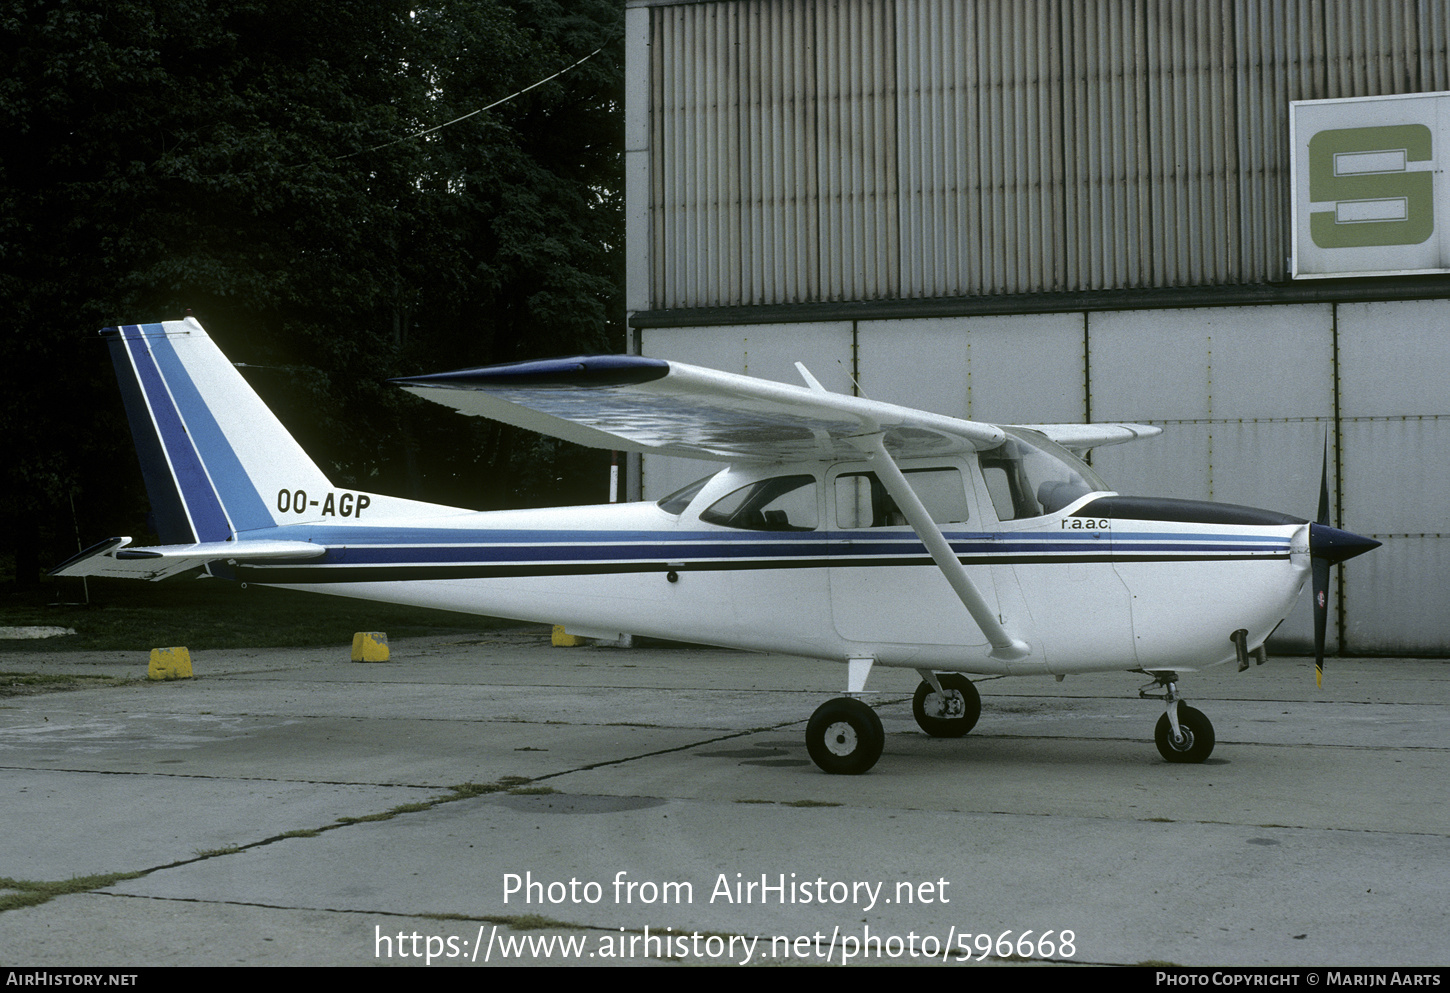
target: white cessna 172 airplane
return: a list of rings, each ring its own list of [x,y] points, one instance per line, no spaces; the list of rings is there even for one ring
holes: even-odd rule
[[[586,635],[622,632],[848,662],[848,695],[825,702],[808,722],[807,750],[827,773],[861,773],[875,765],[885,741],[877,713],[859,699],[872,664],[913,668],[922,675],[913,713],[927,735],[961,736],[979,719],[980,697],[965,673],[1052,676],[1124,669],[1148,675],[1165,703],[1155,742],[1169,762],[1202,762],[1215,746],[1212,724],[1179,699],[1176,674],[1236,660],[1246,668],[1313,575],[1318,661],[1322,660],[1328,566],[1379,544],[1328,526],[1327,488],[1322,486],[1319,523],[1263,510],[1201,502],[1116,495],[1074,453],[1158,434],[1161,429],[1129,424],[996,426],[828,392],[799,364],[806,386],[793,386],[645,357],[607,356],[527,362],[394,380],[406,390],[451,407],[590,446],[722,461],[726,468],[657,502],[483,513],[334,487],[193,319],[106,330],[163,545],[133,548],[125,536],[101,542],[53,570],[52,575],[160,579],[195,570],[238,581],[549,623]]]

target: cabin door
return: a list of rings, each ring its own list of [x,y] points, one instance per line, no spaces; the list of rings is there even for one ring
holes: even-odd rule
[[[834,468],[826,479],[831,551],[830,590],[833,621],[839,637],[857,643],[944,646],[988,646],[985,638],[875,474],[864,464]],[[959,555],[990,544],[991,536],[976,531],[975,492],[961,463],[908,463],[902,466],[905,476]],[[990,567],[968,563],[967,572],[991,604],[994,600]]]

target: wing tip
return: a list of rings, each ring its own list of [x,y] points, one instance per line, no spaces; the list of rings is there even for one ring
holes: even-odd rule
[[[633,386],[658,380],[670,372],[668,361],[643,356],[621,355],[603,355],[534,360],[471,368],[439,373],[389,379],[389,383],[407,388],[481,390],[521,387],[590,388]]]
[[[118,549],[123,548],[131,542],[131,537],[112,537],[91,546],[79,552],[53,568],[47,571],[47,577],[63,577],[73,575],[86,575],[86,573],[78,572],[74,573],[70,571],[80,564],[99,556],[107,555]]]

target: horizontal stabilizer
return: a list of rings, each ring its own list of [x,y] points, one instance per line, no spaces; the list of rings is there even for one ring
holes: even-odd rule
[[[49,575],[57,577],[97,576],[101,577],[160,580],[215,562],[228,563],[306,559],[326,554],[326,547],[308,542],[278,540],[224,541],[142,547],[130,547],[131,537],[118,537],[109,539],[83,551],[51,571]]]

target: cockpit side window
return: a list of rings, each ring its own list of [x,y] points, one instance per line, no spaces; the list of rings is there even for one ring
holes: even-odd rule
[[[810,475],[791,475],[760,480],[737,489],[714,503],[700,515],[702,521],[732,528],[768,531],[808,531],[816,529],[819,522],[816,478]]]
[[[870,472],[841,474],[835,482],[836,524],[840,529],[857,529],[908,525],[906,518],[875,474]],[[903,475],[937,524],[960,524],[968,521],[969,513],[962,473],[956,468],[907,469]]]

